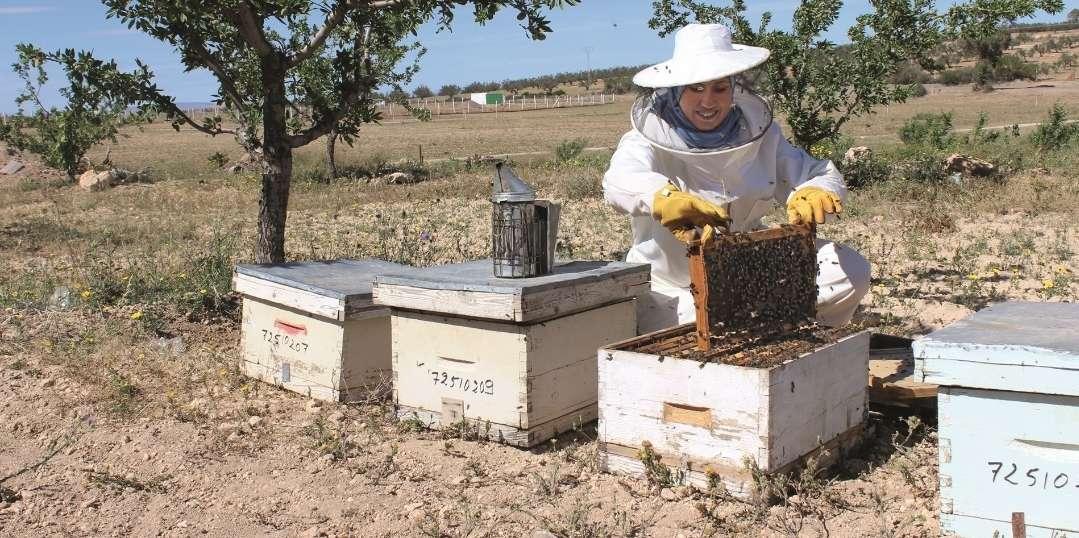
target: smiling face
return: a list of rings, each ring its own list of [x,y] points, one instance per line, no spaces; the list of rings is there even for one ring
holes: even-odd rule
[[[684,86],[679,102],[679,106],[692,125],[699,131],[710,131],[718,128],[732,107],[733,99],[733,92],[729,77],[717,80]]]

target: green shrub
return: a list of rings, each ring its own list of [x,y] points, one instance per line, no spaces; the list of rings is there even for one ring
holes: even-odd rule
[[[220,152],[215,152],[208,157],[207,160],[217,168],[222,168],[226,165],[228,161],[228,157],[224,153]]]
[[[843,174],[847,185],[852,188],[860,188],[879,183],[888,179],[892,168],[892,163],[871,153],[868,157],[839,165]]]
[[[943,71],[938,75],[937,80],[940,83],[946,85],[954,85],[967,84],[972,82],[974,72],[973,68],[957,68],[959,69],[954,69]]]
[[[898,69],[893,78],[894,84],[923,84],[931,81],[932,77],[929,73],[916,63],[911,62]]]
[[[1046,122],[1039,125],[1031,135],[1031,141],[1042,150],[1056,150],[1066,145],[1079,135],[1079,124],[1067,123],[1067,111],[1058,101],[1050,112]]]
[[[896,168],[902,178],[915,183],[941,183],[947,178],[942,161],[941,155],[935,152],[918,152],[901,161]]]
[[[570,161],[580,156],[587,144],[587,139],[581,138],[576,138],[572,140],[564,140],[559,143],[555,150],[555,154],[557,161],[562,162]]]
[[[991,73],[992,81],[1001,82],[1016,80],[1035,80],[1038,72],[1038,64],[1027,62],[1015,55],[1003,55],[992,68]]]
[[[955,140],[952,131],[952,113],[919,113],[905,122],[899,133],[899,137],[906,145],[923,146],[941,150],[952,146]]]
[[[915,83],[912,88],[912,97],[922,97],[928,94],[926,87],[921,83]]]

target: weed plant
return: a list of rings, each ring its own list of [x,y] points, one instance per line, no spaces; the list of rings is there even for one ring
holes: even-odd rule
[[[571,140],[563,140],[555,147],[555,157],[558,162],[565,162],[573,160],[580,156],[588,143],[587,139],[583,138],[576,138]]]

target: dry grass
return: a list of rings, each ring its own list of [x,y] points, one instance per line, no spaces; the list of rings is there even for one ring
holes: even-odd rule
[[[237,152],[231,143],[188,133],[172,134],[156,126],[112,151],[118,164],[159,170],[158,182],[87,194],[66,186],[8,180],[0,184],[0,408],[4,409],[1,476],[41,460],[51,438],[75,422],[85,430],[76,443],[39,468],[0,485],[0,530],[29,529],[38,534],[178,533],[198,528],[213,535],[316,531],[371,535],[518,536],[540,527],[567,536],[820,533],[836,535],[924,536],[936,529],[935,440],[930,430],[908,437],[903,423],[882,418],[868,451],[836,472],[804,474],[792,485],[801,493],[775,505],[747,505],[704,492],[679,491],[667,502],[644,482],[597,474],[594,442],[586,435],[532,452],[457,439],[391,423],[384,402],[305,409],[303,398],[239,376],[238,316],[219,269],[250,257],[257,203],[257,177],[213,171],[205,157],[214,151]],[[1059,153],[1027,164],[1048,169],[1009,173],[1003,182],[985,181],[933,188],[899,182],[856,192],[842,221],[822,228],[821,233],[855,246],[874,263],[874,289],[865,301],[865,321],[887,332],[924,333],[994,299],[1078,300],[1079,184],[1073,154]],[[417,264],[438,264],[482,257],[488,252],[490,169],[461,166],[423,184],[379,188],[349,181],[294,184],[286,249],[296,259],[374,256]],[[414,143],[424,143],[426,156],[552,149],[563,139],[586,137],[594,145],[613,145],[625,127],[625,103],[568,115],[562,111],[371,127],[381,144],[347,151],[347,162],[359,163],[371,155],[408,156]],[[609,153],[595,152],[562,164],[535,159],[517,169],[545,195],[565,202],[559,252],[564,258],[619,258],[631,242],[627,219],[601,203],[599,183]],[[1040,120],[1045,112],[991,101],[1009,93],[978,97],[1001,110],[1001,123]],[[946,106],[933,96],[885,113],[897,121],[922,106]],[[977,106],[956,111],[957,126],[977,117]],[[301,156],[309,167],[318,156],[314,147]],[[178,336],[184,340],[179,350],[166,342]],[[24,492],[24,499],[4,503],[14,492]],[[136,529],[131,522],[134,513],[145,514]]]

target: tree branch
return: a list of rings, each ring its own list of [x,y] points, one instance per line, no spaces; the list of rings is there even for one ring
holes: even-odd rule
[[[321,117],[318,122],[302,132],[291,136],[289,142],[292,148],[301,147],[328,133],[355,104],[365,87],[362,78],[363,70],[369,67],[369,53],[368,42],[371,29],[368,25],[357,37],[354,46],[360,53],[351,81],[342,87],[342,92],[337,109]]]
[[[179,118],[182,123],[186,123],[195,129],[205,134],[212,136],[216,136],[220,134],[230,134],[234,135],[238,132],[232,129],[210,128],[196,122],[191,118],[180,108],[170,103],[167,107],[171,110],[165,114]]]
[[[233,106],[238,110],[243,110],[245,103],[231,76],[226,72],[224,67],[212,53],[206,48],[205,43],[200,40],[192,40],[190,44],[193,51],[197,54],[216,76],[228,98],[232,100]]]
[[[319,48],[323,45],[333,31],[344,19],[349,9],[355,7],[356,0],[340,0],[336,7],[332,9],[324,24],[316,33],[305,47],[290,58],[287,63],[288,68],[295,67],[317,52]],[[367,5],[373,9],[380,9],[399,4],[402,0],[368,0]]]
[[[238,7],[235,13],[237,22],[241,35],[246,42],[254,48],[260,57],[265,57],[274,53],[274,48],[268,41],[264,35],[261,23],[256,16],[251,6],[248,2],[241,2]]]
[[[327,17],[325,23],[316,33],[308,44],[304,48],[288,59],[287,64],[288,68],[295,67],[316,53],[336,27],[344,20],[346,13],[352,2],[351,0],[340,0]]]

